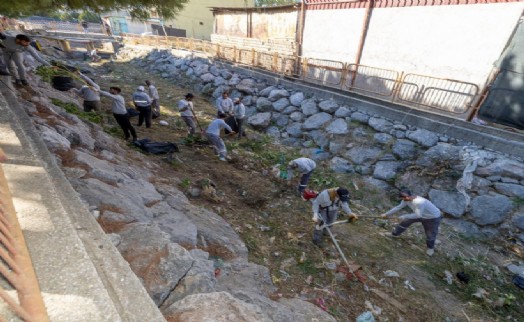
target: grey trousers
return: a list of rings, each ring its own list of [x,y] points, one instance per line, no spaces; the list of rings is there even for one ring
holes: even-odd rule
[[[4,52],[3,55],[5,64],[6,64],[11,75],[13,77],[16,79],[25,80],[26,76],[25,66],[23,64],[23,52]]]
[[[300,183],[298,187],[299,192],[303,192],[307,186],[309,179],[313,171],[313,170],[309,172],[302,175],[300,181]]]
[[[327,210],[330,208],[323,208],[325,209],[321,209],[319,213],[321,216],[324,224],[331,224],[336,221],[338,213],[338,209],[336,210]],[[322,238],[324,229],[320,230],[319,231],[315,225],[315,227],[313,233],[313,241],[320,241]]]
[[[224,158],[226,157],[227,151],[224,142],[221,137],[213,134],[207,133],[206,134],[206,135],[210,142],[213,146],[215,151],[215,154],[219,155],[219,157]]]
[[[419,221],[423,226],[425,231],[426,239],[426,244],[429,249],[433,249],[435,244],[436,237],[438,233],[440,223],[442,219],[442,215],[441,217],[431,219],[415,218],[409,218],[405,219],[397,225],[391,235],[397,236],[401,235],[409,226]]]
[[[182,116],[182,118],[186,124],[188,128],[188,132],[191,136],[192,135],[195,133],[196,129],[194,118],[195,117],[189,116]]]

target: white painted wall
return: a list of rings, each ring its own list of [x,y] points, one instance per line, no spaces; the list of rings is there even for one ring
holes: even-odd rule
[[[374,8],[362,57],[361,64],[407,72],[466,81],[482,86],[491,70],[495,61],[499,58],[524,9],[524,2],[468,5],[406,7],[400,8]],[[354,62],[360,36],[365,9],[346,9],[342,10],[313,10],[307,12],[304,36],[303,56]]]

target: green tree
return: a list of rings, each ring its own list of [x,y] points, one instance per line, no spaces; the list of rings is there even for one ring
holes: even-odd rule
[[[18,0],[14,1],[6,0],[0,0],[0,14],[12,17],[18,17],[24,15],[32,15],[38,12],[55,12],[59,10],[68,11],[83,10],[98,13],[116,10],[128,10],[132,17],[139,20],[144,20],[149,18],[151,10],[155,9],[162,18],[167,19],[174,18],[189,0]]]
[[[293,4],[300,1],[292,0],[255,0],[255,5],[258,7],[262,7],[279,6],[284,5]]]
[[[100,16],[97,14],[91,11],[84,11],[78,16],[78,20],[81,21],[85,21],[95,23],[100,23]]]

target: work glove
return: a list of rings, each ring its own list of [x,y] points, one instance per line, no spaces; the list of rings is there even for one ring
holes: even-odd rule
[[[380,217],[384,219],[387,219],[388,216],[385,214],[381,214]]]
[[[350,222],[354,222],[358,220],[358,216],[355,214],[347,214],[348,218],[349,223]]]
[[[314,213],[312,220],[313,222],[317,223],[322,220],[321,219],[321,218],[319,214],[318,213]]]

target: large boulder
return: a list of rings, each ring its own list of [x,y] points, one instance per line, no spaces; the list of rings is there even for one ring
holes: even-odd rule
[[[273,322],[260,307],[242,301],[225,292],[212,292],[214,293],[192,294],[173,304],[163,312],[167,321],[178,322],[212,321],[215,322],[229,322],[233,321],[246,322]]]
[[[352,112],[347,106],[340,106],[336,111],[334,115],[336,117],[344,118],[349,117],[351,116]]]
[[[466,201],[464,197],[461,193],[444,191],[433,189],[429,191],[429,198],[433,204],[438,207],[442,211],[451,215],[456,218],[460,218],[465,213],[466,209]]]
[[[248,78],[242,80],[236,85],[236,89],[243,93],[243,94],[250,95],[254,95],[255,93],[256,85],[256,81],[253,79]]]
[[[349,133],[348,125],[346,121],[344,119],[338,118],[337,118],[327,126],[326,131],[327,133],[332,134],[345,134]]]
[[[407,138],[423,146],[427,147],[431,147],[435,145],[439,142],[439,138],[438,135],[430,131],[423,129],[418,129],[416,130],[411,132],[407,132]]]
[[[291,137],[298,138],[303,136],[302,125],[301,123],[291,123],[286,127],[286,131]]]
[[[329,113],[322,112],[311,116],[306,119],[303,125],[303,129],[306,130],[312,130],[321,128],[322,126],[332,119],[332,117]]]
[[[331,100],[326,100],[319,103],[319,107],[322,111],[331,114],[338,110],[339,105],[334,101],[330,99]]]
[[[297,92],[292,95],[291,94],[290,99],[289,97],[290,102],[293,106],[300,107],[302,103],[304,100],[304,94],[301,92]]]
[[[380,144],[388,144],[392,142],[394,140],[392,135],[384,133],[375,133],[373,136],[374,141]]]
[[[306,99],[308,100],[304,100],[301,104],[301,109],[302,113],[308,116],[316,114],[319,110],[316,103],[313,99]]]
[[[355,164],[365,164],[374,163],[380,156],[383,152],[381,148],[375,147],[358,146],[350,149],[346,152],[346,156]]]
[[[371,117],[368,122],[368,125],[374,129],[379,132],[389,133],[393,128],[393,123],[389,121],[379,117]]]
[[[370,121],[370,116],[364,113],[360,112],[355,112],[351,114],[351,119],[359,122],[363,124],[368,124],[369,119]]]
[[[271,92],[272,91],[276,89],[278,89],[274,86],[271,86],[267,87],[263,89],[259,92],[259,96],[263,96],[268,97]]]
[[[505,159],[499,159],[489,165],[485,167],[480,167],[476,169],[476,174],[484,177],[495,176],[497,175],[507,177],[514,178],[520,180],[524,180],[524,164],[516,161],[503,158]]]
[[[340,157],[334,157],[330,162],[330,167],[334,172],[339,173],[353,173],[356,171],[355,170],[352,164],[347,160]]]
[[[70,142],[66,138],[61,135],[55,130],[46,126],[36,125],[38,131],[40,136],[48,148],[50,150],[55,152],[66,151],[70,150],[71,146]]]
[[[281,89],[274,89],[276,90],[272,90],[269,95],[268,98],[270,101],[274,102],[282,98],[285,98],[290,96],[289,92],[287,90]]]
[[[482,236],[482,234],[478,226],[472,222],[460,219],[450,219],[444,218],[443,223],[448,225],[454,229],[457,232],[463,236],[469,238],[477,238]]]
[[[433,179],[432,177],[420,175],[420,173],[416,171],[408,171],[410,170],[404,172],[396,178],[395,183],[395,187],[399,188],[406,187],[410,189],[414,193],[421,196],[426,196],[431,188],[431,183]]]
[[[272,104],[273,108],[278,112],[281,112],[285,110],[290,104],[289,99],[284,97],[278,100]]]
[[[421,166],[428,167],[440,162],[444,161],[448,161],[452,163],[457,163],[460,159],[460,154],[461,148],[447,143],[438,143],[437,145],[430,148],[426,151],[417,159],[416,163]]]
[[[122,239],[117,248],[129,264],[134,273],[140,278],[145,288],[155,303],[160,306],[179,282],[187,273],[193,264],[194,260],[187,250],[177,244],[173,243],[169,240],[169,235],[161,231],[156,225],[152,224],[135,223],[128,225],[118,233]]]
[[[505,220],[505,219],[511,210],[513,206],[511,200],[505,196],[499,195],[485,195],[474,198],[471,203],[471,214],[478,225],[491,225],[498,224]]]
[[[256,105],[257,111],[262,112],[270,112],[273,110],[273,106],[271,101],[264,97],[259,97],[256,102]]]
[[[236,260],[225,262],[221,269],[220,275],[217,280],[216,290],[231,292],[237,290],[242,290],[251,292],[255,292],[259,294],[269,295],[273,293],[276,289],[272,282],[270,273],[267,267],[255,264],[243,259],[236,259]]]
[[[300,109],[298,107],[294,106],[289,106],[285,108],[282,112],[283,114],[287,114],[288,115],[298,111],[300,111]]]
[[[401,139],[399,139],[393,144],[392,149],[393,154],[402,160],[410,159],[414,158],[417,154],[418,150],[417,145],[413,142],[409,140]]]
[[[270,112],[267,112],[263,113],[259,113],[252,116],[248,118],[248,123],[252,126],[257,129],[263,129],[269,126],[271,119],[271,114]]]
[[[214,262],[210,260],[200,258],[196,258],[193,265],[187,273],[181,280],[162,305],[161,308],[168,308],[174,303],[182,299],[191,294],[208,293],[214,292],[216,283]]]
[[[305,117],[306,116],[302,113],[298,111],[291,113],[289,116],[290,119],[295,122],[299,122],[303,120]]]
[[[281,114],[276,120],[275,122],[277,126],[282,127],[286,126],[288,124],[289,120],[289,116],[287,115],[283,115]]]
[[[512,221],[518,229],[523,230],[524,230],[524,213],[518,213],[513,216]]]
[[[500,193],[507,196],[512,197],[516,197],[524,199],[524,186],[518,184],[504,183],[495,183],[495,189]]]
[[[386,180],[390,180],[394,179],[397,175],[399,170],[400,169],[404,166],[404,162],[388,161],[380,161],[375,164],[375,168],[373,173],[373,177],[377,179]]]

